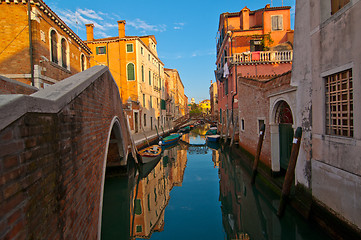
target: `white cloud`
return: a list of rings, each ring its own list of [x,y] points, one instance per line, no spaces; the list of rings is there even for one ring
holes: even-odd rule
[[[99,20],[103,20],[103,18],[98,15],[100,14],[104,14],[101,12],[97,13],[93,10],[89,9],[79,9],[79,8],[75,11],[82,15],[84,15],[89,18]]]
[[[127,21],[127,25],[128,25],[136,29],[136,30],[140,30],[142,33],[153,32],[162,32],[166,31],[166,24],[154,25],[149,24],[142,20],[138,18],[135,18],[137,19]]]
[[[174,23],[175,27],[174,25],[173,29],[178,30],[183,29],[183,26],[186,24],[184,23]]]

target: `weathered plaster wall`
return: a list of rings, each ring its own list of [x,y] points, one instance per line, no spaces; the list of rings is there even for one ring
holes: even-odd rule
[[[312,137],[311,133],[312,129],[312,101],[311,72],[312,60],[311,55],[310,26],[310,11],[309,0],[296,2],[296,10],[294,48],[294,57],[293,61],[291,85],[297,86],[297,91],[296,95],[297,101],[295,123],[295,127],[301,126],[303,131],[299,154],[295,174],[296,182],[300,183],[310,188],[311,174],[311,157],[312,153],[311,146]]]

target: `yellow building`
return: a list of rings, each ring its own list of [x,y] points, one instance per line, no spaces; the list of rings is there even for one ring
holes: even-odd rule
[[[1,75],[38,88],[43,88],[73,75],[90,67],[88,58],[92,52],[86,45],[64,22],[61,18],[46,5],[42,0],[34,1],[18,1],[10,0],[5,2],[0,0],[0,75]]]
[[[210,113],[211,109],[211,107],[210,100],[206,99],[208,100],[204,100],[199,103],[199,107],[203,110],[201,111],[205,113]]]
[[[126,21],[118,21],[118,28],[119,36],[99,39],[94,39],[93,28],[94,30],[94,24],[86,24],[87,34],[87,39],[86,43],[93,53],[92,57],[90,61],[91,66],[98,65],[104,65],[108,66],[119,89],[120,96],[123,102],[126,106],[124,109],[128,116],[130,128],[133,133],[139,132],[143,127],[145,131],[154,129],[155,125],[159,126],[167,126],[165,122],[165,90],[164,65],[158,57],[157,50],[157,43],[154,35],[144,36],[125,36],[125,27]]]
[[[174,115],[173,114],[174,119],[176,119],[186,114],[187,102],[188,102],[187,98],[184,93],[184,86],[179,75],[178,70],[174,69],[165,68],[164,70],[167,75],[167,81],[169,81],[168,86],[168,93],[170,94],[170,98],[174,101],[173,107],[174,107],[173,111]]]

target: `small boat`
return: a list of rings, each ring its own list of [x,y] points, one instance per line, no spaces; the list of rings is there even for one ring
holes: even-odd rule
[[[217,128],[212,128],[208,130],[205,135],[216,135],[217,133]]]
[[[178,133],[174,133],[164,138],[160,141],[162,145],[166,145],[174,143],[178,141],[182,135],[183,134]]]
[[[212,142],[216,142],[220,139],[220,135],[216,134],[214,135],[208,135],[206,136],[207,140],[207,141]]]
[[[143,164],[148,163],[157,159],[160,159],[162,150],[161,146],[157,145],[153,145],[148,147],[147,147],[139,151],[139,153],[141,157],[141,161]]]
[[[185,133],[190,131],[191,129],[191,127],[190,126],[186,126],[186,127],[180,129],[179,132],[181,132]]]

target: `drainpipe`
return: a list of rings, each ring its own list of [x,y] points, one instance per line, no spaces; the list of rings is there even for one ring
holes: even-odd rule
[[[28,17],[29,35],[29,55],[30,59],[31,75],[31,82],[32,86],[35,86],[34,81],[34,70],[33,53],[32,35],[31,14],[31,9],[30,0],[28,0]]]

